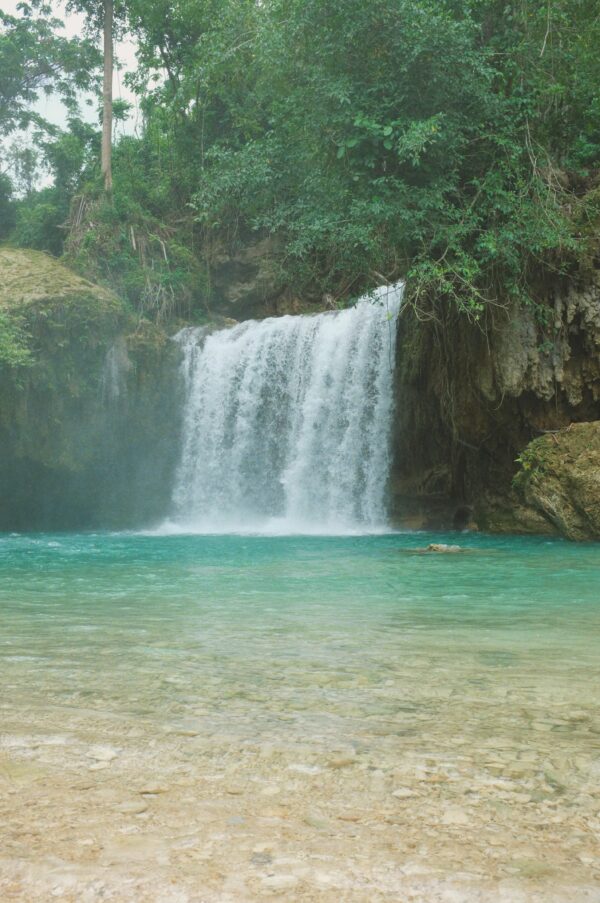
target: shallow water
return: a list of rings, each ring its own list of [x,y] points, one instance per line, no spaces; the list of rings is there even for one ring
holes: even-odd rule
[[[3,899],[239,901],[272,897],[291,900],[600,901],[600,548],[541,539],[460,536],[464,554],[418,555],[432,537],[420,534],[345,537],[50,535],[0,537],[0,673],[2,680],[0,887]]]

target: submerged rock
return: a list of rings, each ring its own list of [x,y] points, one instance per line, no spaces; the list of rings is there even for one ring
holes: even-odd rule
[[[428,546],[425,551],[427,552],[446,553],[454,553],[464,551],[461,547],[457,545],[453,545],[433,543]]]
[[[412,550],[405,550],[411,553],[415,552],[418,554],[430,554],[432,553],[447,554],[459,553],[469,551],[461,546],[441,543],[431,543],[426,547],[422,547]]]

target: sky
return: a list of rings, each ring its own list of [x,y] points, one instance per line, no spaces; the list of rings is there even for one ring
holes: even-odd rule
[[[113,83],[113,95],[115,99],[123,99],[133,104],[134,109],[127,122],[116,126],[122,132],[131,134],[135,131],[138,115],[135,95],[123,84],[124,73],[135,66],[135,44],[129,39],[115,45],[115,56],[124,67],[115,72]],[[59,98],[52,96],[45,96],[42,91],[36,107],[37,112],[55,125],[62,126],[66,124],[66,111]],[[65,22],[64,34],[68,36],[80,36],[83,32],[84,18],[81,14],[65,12],[64,3],[55,1],[50,3],[55,16]],[[98,122],[98,112],[95,102],[91,107],[82,102],[82,117],[92,122]],[[7,13],[16,16],[20,15],[17,8],[19,0],[0,0],[0,8]]]

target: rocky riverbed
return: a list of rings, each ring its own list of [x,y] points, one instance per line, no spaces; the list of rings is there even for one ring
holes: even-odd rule
[[[589,710],[575,708],[566,696],[549,710],[510,689],[485,701],[475,683],[464,698],[448,687],[437,686],[439,721],[410,710],[363,726],[345,747],[297,740],[290,744],[275,729],[270,743],[234,742],[225,734],[206,737],[200,722],[175,725],[157,734],[147,724],[109,718],[95,702],[87,712],[66,707],[35,715],[34,720],[5,719],[0,762],[2,837],[0,887],[3,899],[35,902],[53,898],[80,903],[100,901],[232,901],[271,899],[323,901],[498,901],[532,903],[600,901],[600,725]],[[380,705],[398,699],[395,684],[376,693]]]

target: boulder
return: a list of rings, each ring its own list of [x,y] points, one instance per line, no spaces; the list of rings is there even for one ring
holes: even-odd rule
[[[600,540],[600,421],[573,424],[556,432],[548,433],[530,443],[521,454],[519,460],[521,468],[514,481],[515,490],[523,503],[554,526],[559,533],[572,540]]]

